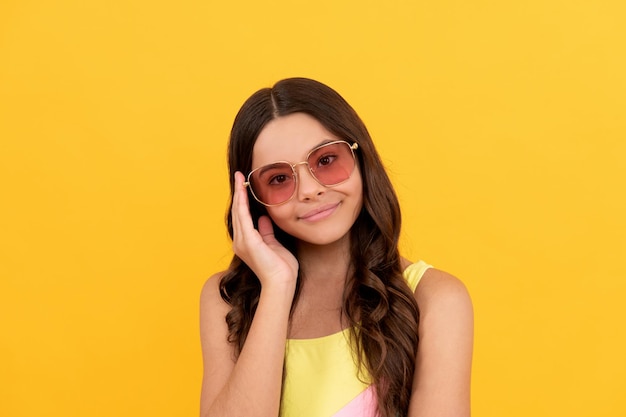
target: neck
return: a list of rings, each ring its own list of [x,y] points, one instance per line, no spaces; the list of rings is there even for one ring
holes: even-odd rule
[[[297,249],[298,259],[302,278],[299,296],[296,300],[290,327],[290,338],[311,338],[333,334],[348,326],[348,322],[342,315],[342,307],[344,290],[351,265],[349,238],[346,237],[340,241],[329,245],[319,246],[299,242]]]
[[[297,255],[302,275],[306,277],[306,280],[319,281],[338,280],[336,279],[345,280],[349,269],[351,256],[349,234],[338,241],[328,245],[313,245],[303,242],[299,242],[297,248]]]

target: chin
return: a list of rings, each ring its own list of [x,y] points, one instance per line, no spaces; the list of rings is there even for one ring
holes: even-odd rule
[[[292,237],[303,243],[319,246],[331,245],[343,242],[349,240],[350,231],[358,216],[359,211],[355,210],[346,210],[345,206],[332,216],[323,220],[314,222],[309,222],[291,219],[286,221],[274,218],[275,224]]]
[[[296,230],[288,231],[289,234],[299,241],[303,243],[318,246],[323,246],[336,244],[349,239],[349,235],[350,229],[344,230],[339,229],[336,227],[316,227],[315,230]]]

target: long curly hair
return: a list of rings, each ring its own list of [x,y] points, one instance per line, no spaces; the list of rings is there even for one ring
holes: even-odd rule
[[[360,379],[370,379],[375,388],[380,417],[406,416],[410,400],[418,341],[419,311],[412,292],[403,278],[398,245],[401,221],[398,199],[365,125],[350,105],[336,91],[321,83],[307,78],[289,78],[254,93],[243,105],[234,120],[228,150],[231,197],[234,189],[234,172],[239,171],[246,173],[251,170],[253,146],[260,132],[267,123],[276,118],[299,112],[305,113],[315,118],[329,131],[345,141],[358,143],[357,157],[363,182],[363,207],[350,232],[351,258],[353,274],[347,278],[343,294],[342,314],[350,326],[350,336],[353,353],[360,370]],[[232,307],[226,318],[229,331],[228,339],[238,355],[243,347],[259,300],[261,287],[259,280],[246,264],[235,255],[226,274],[222,278],[220,284],[221,297]],[[295,254],[295,239],[275,226],[275,235],[284,246]],[[260,216],[268,213],[263,205],[250,197],[250,210],[255,226]],[[226,218],[229,235],[233,237],[231,210],[232,197]],[[292,308],[297,302],[299,291],[298,285]]]

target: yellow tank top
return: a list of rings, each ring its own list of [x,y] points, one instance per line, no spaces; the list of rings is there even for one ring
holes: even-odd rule
[[[286,372],[281,403],[281,417],[366,417],[375,416],[377,408],[374,390],[367,379],[367,375],[362,376],[365,381],[358,380],[358,369],[353,358],[349,338],[349,328],[340,332],[326,336],[312,339],[287,339],[285,362]],[[410,288],[414,291],[425,271],[431,266],[420,260],[406,268],[403,275]]]

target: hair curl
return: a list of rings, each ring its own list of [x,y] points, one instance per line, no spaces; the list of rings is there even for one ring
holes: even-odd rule
[[[417,347],[419,311],[412,292],[403,278],[398,245],[401,221],[399,204],[393,188],[366,127],[352,107],[335,91],[322,83],[304,78],[290,78],[278,82],[271,88],[264,88],[253,94],[243,105],[235,118],[231,133],[228,151],[231,197],[234,189],[234,175],[236,171],[247,172],[251,171],[253,146],[260,132],[267,123],[276,118],[299,112],[305,113],[315,118],[328,130],[344,140],[357,142],[360,148],[356,153],[363,181],[363,207],[351,230],[351,252],[354,274],[348,277],[344,288],[342,313],[350,325],[351,344],[362,378],[370,378],[376,389],[380,417],[393,417],[407,414],[411,394]],[[226,318],[229,331],[228,341],[234,345],[236,356],[241,352],[259,301],[261,286],[259,280],[241,259],[234,255],[228,271],[222,278],[220,284],[221,297],[232,307]],[[287,248],[295,254],[295,239],[275,226],[275,236]],[[255,225],[261,215],[266,214],[266,208],[251,198],[250,211]],[[233,237],[231,210],[232,197],[226,219],[229,235]],[[296,305],[299,292],[298,285],[292,308]]]

